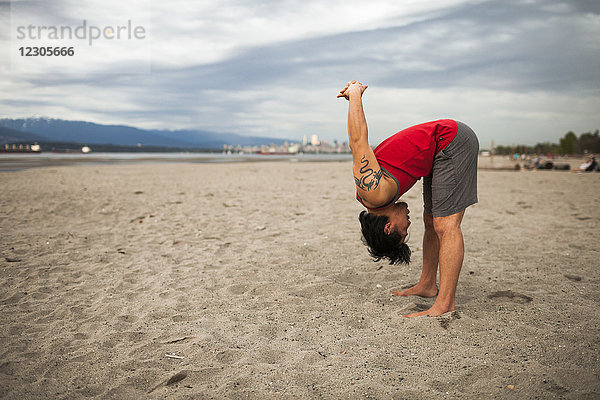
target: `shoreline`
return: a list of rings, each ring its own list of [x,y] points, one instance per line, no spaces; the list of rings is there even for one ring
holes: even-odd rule
[[[119,164],[130,165],[150,163],[239,163],[270,162],[274,161],[285,162],[343,162],[351,160],[351,154],[341,154],[335,153],[283,155],[231,154],[213,153],[101,153],[79,154],[43,154],[22,154],[0,155],[0,172],[16,172],[32,168],[66,166],[101,165]]]
[[[34,154],[23,154],[0,154],[0,172],[17,172],[32,168],[67,166],[102,165],[118,164],[129,165],[155,163],[190,163],[194,164],[205,163],[233,163],[278,162],[345,162],[351,160],[351,153],[310,153],[290,155],[229,154],[215,153],[123,153],[57,154],[48,153]],[[525,162],[521,160],[516,161],[507,156],[484,157],[479,156],[478,170],[505,171],[514,171],[525,170],[523,166]],[[558,164],[568,164],[571,169],[579,168],[585,157],[573,157],[567,158],[561,157],[550,160]],[[514,168],[517,163],[521,168]]]

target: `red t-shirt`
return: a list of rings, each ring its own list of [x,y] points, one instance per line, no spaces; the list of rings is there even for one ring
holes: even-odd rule
[[[439,151],[444,149],[454,138],[457,132],[457,126],[456,121],[449,119],[442,119],[413,126],[396,133],[379,144],[374,150],[376,158],[382,169],[394,178],[398,185],[398,192],[393,201],[389,204],[380,208],[386,207],[393,203],[403,194],[407,191],[422,177],[428,176],[431,172],[434,157]],[[362,202],[357,192],[357,199]]]

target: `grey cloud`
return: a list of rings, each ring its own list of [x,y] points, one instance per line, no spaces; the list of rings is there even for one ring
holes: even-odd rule
[[[600,3],[596,0],[574,0],[569,2],[568,1],[568,5],[572,7],[576,10],[583,13],[593,13],[597,14],[600,13]]]
[[[73,25],[77,23],[80,23],[84,16],[77,19],[71,17],[67,11],[69,8],[68,3],[63,0],[41,1],[37,0],[29,1],[24,1],[11,2],[11,14],[23,17],[29,15],[33,16],[38,15],[43,15],[47,25]]]
[[[513,0],[472,3],[440,10],[430,15],[421,15],[412,23],[386,28],[345,33],[241,49],[235,54],[221,62],[184,68],[156,68],[151,74],[129,75],[108,74],[35,76],[26,78],[35,87],[56,87],[57,91],[68,93],[78,87],[87,87],[90,95],[115,105],[110,111],[89,108],[83,103],[78,110],[96,114],[109,111],[113,120],[162,120],[176,123],[196,118],[198,127],[221,123],[228,130],[234,130],[244,123],[227,116],[254,111],[257,102],[270,98],[278,99],[275,91],[277,87],[292,87],[297,84],[322,88],[330,87],[334,90],[348,78],[366,79],[373,86],[404,88],[456,88],[457,92],[463,89],[492,89],[524,93],[528,92],[567,93],[577,96],[584,91],[598,91],[600,84],[600,48],[596,40],[599,34],[597,26],[586,22],[590,18],[598,18],[597,1],[555,1],[527,2]],[[248,102],[241,96],[227,96],[233,92],[243,92],[248,90],[257,91],[256,101]],[[128,100],[143,109],[134,111],[118,108]]]
[[[435,17],[404,26],[360,32],[355,32],[247,49],[222,62],[194,67],[172,72],[164,71],[170,82],[177,82],[190,90],[242,88],[258,87],[262,85],[287,84],[307,79],[322,84],[350,75],[368,77],[372,83],[389,86],[422,88],[456,86],[479,87],[520,91],[539,90],[576,90],[589,87],[600,82],[600,54],[597,42],[586,33],[585,19],[579,11],[567,15],[542,9],[539,3],[530,4],[517,1],[465,5],[449,10]],[[422,69],[411,67],[415,64],[423,63],[435,66],[435,70]],[[470,43],[467,48],[461,49],[462,43]],[[560,2],[546,2],[542,4],[560,4]]]
[[[333,85],[352,76],[359,76],[377,85],[408,88],[422,88],[460,86],[519,91],[544,90],[577,90],[597,86],[600,81],[600,47],[594,37],[589,36],[582,12],[576,11],[566,14],[543,10],[541,5],[562,4],[557,1],[526,3],[519,1],[488,2],[462,5],[437,14],[431,18],[403,26],[333,35],[311,39],[243,49],[233,56],[221,62],[185,68],[157,69],[150,75],[120,77],[114,74],[75,77],[71,76],[38,77],[33,79],[36,85],[86,83],[102,86],[109,85],[121,88],[141,85],[168,91],[177,90],[199,93],[205,90],[239,90],[269,86],[288,85],[301,81],[308,81],[320,85]],[[591,5],[584,1],[565,4],[589,10]],[[431,65],[434,69],[422,68],[418,65]]]

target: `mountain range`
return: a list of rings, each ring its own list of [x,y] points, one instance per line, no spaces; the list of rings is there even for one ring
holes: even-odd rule
[[[196,149],[219,149],[226,145],[234,145],[251,146],[267,144],[281,145],[288,139],[247,136],[230,133],[220,133],[203,130],[146,130],[124,125],[105,125],[82,121],[72,121],[59,119],[43,118],[5,119],[0,119],[0,144],[26,142],[69,142],[89,145],[98,144],[106,144],[126,146],[154,146]]]

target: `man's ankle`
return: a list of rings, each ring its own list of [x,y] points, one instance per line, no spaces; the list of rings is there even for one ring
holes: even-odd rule
[[[432,307],[433,308],[439,311],[444,312],[454,311],[455,308],[453,303],[445,302],[440,302],[436,301]]]
[[[437,284],[436,280],[420,280],[416,285],[424,289],[436,289],[437,291]]]

